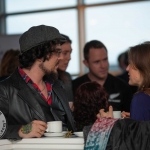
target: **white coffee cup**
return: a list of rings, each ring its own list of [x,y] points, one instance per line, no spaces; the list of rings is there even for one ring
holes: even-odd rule
[[[113,111],[113,117],[116,118],[121,118],[121,111]]]
[[[62,132],[62,121],[49,121],[51,122],[47,122],[47,127],[46,131],[49,132],[55,132],[59,133]]]

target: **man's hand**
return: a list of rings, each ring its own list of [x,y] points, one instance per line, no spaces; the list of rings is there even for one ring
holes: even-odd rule
[[[104,109],[100,109],[99,113],[97,114],[97,118],[105,117],[109,117],[113,118],[113,107],[111,106],[109,106],[109,111],[108,112],[104,112]]]
[[[130,113],[128,112],[123,111],[121,114],[121,117],[124,118],[130,118]]]
[[[40,138],[44,133],[47,128],[47,124],[45,122],[37,120],[35,120],[29,123],[30,124],[24,125],[22,126],[18,133],[21,138],[30,138],[35,137]]]

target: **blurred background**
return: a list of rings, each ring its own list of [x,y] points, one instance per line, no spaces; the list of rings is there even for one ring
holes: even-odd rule
[[[119,54],[127,50],[131,46],[150,40],[150,0],[0,0],[0,58],[7,49],[19,49],[19,42],[18,40],[21,34],[27,30],[32,26],[35,26],[43,24],[55,27],[59,29],[60,33],[68,35],[72,41],[72,45],[73,51],[71,55],[72,58],[67,69],[67,71],[71,74],[73,78],[77,76],[81,75],[87,72],[86,67],[82,64],[83,58],[83,48],[85,43],[91,40],[97,39],[103,42],[106,46],[108,50],[108,57],[110,66],[109,71],[113,73],[119,71],[119,68],[117,59]]]

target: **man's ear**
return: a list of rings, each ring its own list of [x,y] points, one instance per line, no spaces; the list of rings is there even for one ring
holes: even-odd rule
[[[87,60],[83,60],[84,65],[89,68],[89,65]]]

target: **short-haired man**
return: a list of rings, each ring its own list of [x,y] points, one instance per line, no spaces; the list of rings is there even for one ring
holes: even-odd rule
[[[65,91],[64,86],[57,80],[57,70],[59,61],[61,58],[61,44],[65,41],[65,37],[61,36],[59,32],[56,28],[43,25],[31,27],[29,30],[22,34],[19,40],[20,44],[21,54],[19,57],[20,66],[9,78],[4,81],[0,83],[0,109],[5,116],[7,120],[8,127],[6,133],[3,138],[16,138],[14,139],[24,138],[41,137],[44,133],[47,127],[46,122],[50,121],[61,120],[63,123],[63,129],[66,130],[66,129],[74,131],[74,122],[68,103],[67,97],[68,96],[64,95]]]
[[[77,89],[82,83],[90,81],[95,81],[99,83],[99,84],[103,86],[109,95],[109,103],[113,106],[113,110],[130,110],[130,103],[132,98],[130,89],[128,85],[119,79],[115,77],[108,73],[109,65],[108,60],[108,56],[106,46],[101,42],[97,40],[93,40],[91,41],[86,43],[84,49],[84,64],[89,68],[89,72],[86,74],[74,80],[73,81],[73,91],[75,95],[75,93]]]

